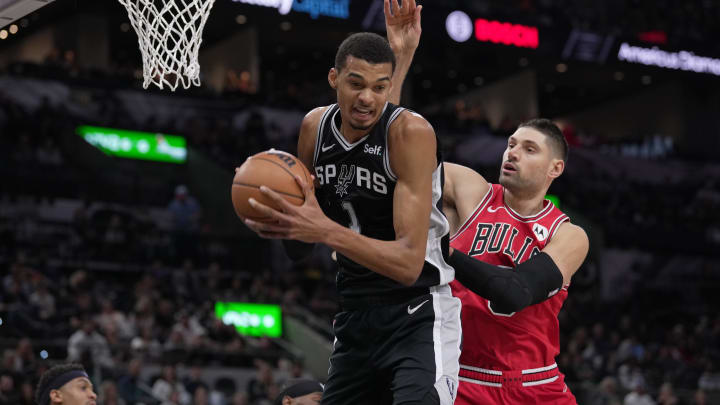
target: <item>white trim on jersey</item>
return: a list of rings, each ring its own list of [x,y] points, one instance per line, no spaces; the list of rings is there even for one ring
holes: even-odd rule
[[[455,233],[450,239],[451,242],[467,229],[467,228],[484,209],[484,208],[492,199],[494,192],[492,185],[493,184],[489,184],[489,189],[478,204],[471,215],[463,222],[461,227]]]
[[[435,382],[434,387],[438,393],[441,405],[452,405],[457,395],[459,372],[459,360],[462,334],[460,315],[461,303],[459,299],[453,296],[448,285],[430,287],[434,314],[433,333],[433,338],[435,361]]]
[[[493,387],[499,388],[503,387],[501,383],[497,383],[489,382],[462,377],[459,377],[459,380],[474,384]]]
[[[562,223],[566,221],[569,221],[569,217],[565,214],[564,214],[560,216],[553,222],[553,223],[550,228],[550,233],[547,244],[549,242],[557,231]]]
[[[486,374],[501,376],[503,371],[486,369],[483,368],[471,366],[460,364],[460,368],[466,370],[478,372]]]
[[[348,142],[337,127],[335,118],[340,111],[339,107],[333,115],[331,119],[331,128],[333,133],[335,137],[343,148],[347,151],[351,150],[368,139],[372,131],[368,132],[369,133],[352,144]]]
[[[505,188],[502,186],[502,200],[503,206],[497,208],[506,208],[506,210],[510,215],[515,217],[518,221],[526,223],[538,221],[546,216],[551,212],[554,205],[552,202],[547,199],[542,200],[548,203],[538,212],[534,214],[527,216],[523,216],[518,213],[508,205],[506,203],[504,197]]]
[[[317,165],[317,161],[320,153],[323,136],[323,132],[324,124],[328,115],[332,110],[335,106],[335,104],[332,104],[324,111],[318,126],[314,155],[313,162],[313,166]]]
[[[441,165],[438,166],[433,173],[432,184],[432,197],[429,230],[426,245],[426,250],[425,261],[435,267],[439,274],[439,281],[438,285],[444,285],[454,280],[454,269],[444,260],[442,249],[442,238],[449,234],[449,224],[446,218],[437,205],[442,197],[442,182],[440,177],[442,174]]]
[[[391,180],[397,182],[397,177],[392,170],[390,162],[389,144],[388,140],[389,130],[390,125],[394,122],[394,120],[406,109],[402,107],[398,107],[390,116],[386,125],[385,131],[384,135],[385,139],[386,150],[383,159],[385,169],[386,173]]]
[[[526,387],[540,385],[556,381],[559,377],[559,375],[556,375],[556,376],[549,378],[541,380],[528,382],[523,382],[521,386]]]
[[[530,374],[548,371],[557,368],[557,363],[553,363],[552,365],[547,366],[538,368],[522,370],[521,374]]]

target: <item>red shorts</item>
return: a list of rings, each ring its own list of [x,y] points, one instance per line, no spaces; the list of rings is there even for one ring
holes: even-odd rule
[[[455,405],[511,405],[515,404],[522,405],[543,404],[566,405],[577,405],[577,401],[564,382],[564,375],[559,372],[556,366],[548,370],[534,373],[523,373],[522,370],[497,372],[489,370],[485,370],[461,365],[458,392]]]

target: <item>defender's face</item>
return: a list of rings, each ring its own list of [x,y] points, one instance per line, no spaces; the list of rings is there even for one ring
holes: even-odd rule
[[[510,190],[523,191],[534,190],[542,188],[548,180],[549,172],[552,168],[554,157],[544,134],[530,127],[520,127],[509,137],[507,147],[503,155],[499,183]]]
[[[69,381],[53,394],[59,398],[59,403],[66,405],[96,405],[97,396],[93,389],[92,383],[86,377],[79,377]],[[57,401],[52,401],[52,403],[57,403]]]
[[[348,56],[346,65],[339,73],[335,68],[331,69],[328,77],[330,84],[337,92],[337,98],[343,122],[348,124],[354,130],[368,130],[377,122],[388,99],[391,86],[392,64],[388,63],[372,64],[362,59]]]

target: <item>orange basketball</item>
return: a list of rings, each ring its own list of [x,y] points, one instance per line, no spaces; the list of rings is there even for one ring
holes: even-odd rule
[[[253,197],[256,201],[279,210],[273,201],[260,192],[259,187],[264,185],[281,195],[292,204],[301,206],[304,202],[304,196],[302,190],[295,180],[294,175],[298,176],[306,182],[312,185],[312,178],[310,172],[298,158],[286,152],[271,149],[254,155],[249,158],[236,170],[231,189],[232,202],[236,213],[240,218],[258,221],[266,221],[270,218],[255,210],[249,203],[248,199]]]

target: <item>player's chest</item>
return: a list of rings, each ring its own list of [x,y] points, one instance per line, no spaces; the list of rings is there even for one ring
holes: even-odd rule
[[[519,222],[497,212],[488,212],[476,220],[473,226],[467,228],[453,244],[463,248],[465,252],[472,257],[502,265],[513,266],[526,260],[541,251],[549,239],[549,231],[546,226],[538,222]]]

